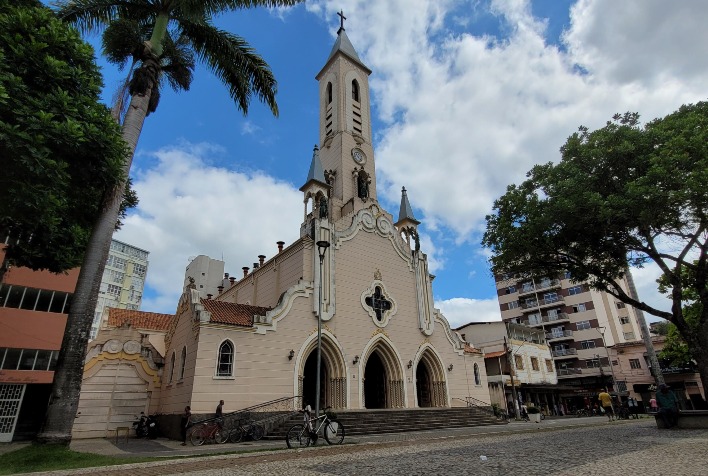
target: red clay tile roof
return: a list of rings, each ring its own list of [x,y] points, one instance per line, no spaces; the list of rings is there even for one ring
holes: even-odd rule
[[[240,304],[223,301],[205,299],[201,299],[201,303],[203,304],[205,309],[211,313],[211,322],[218,323],[249,327],[253,326],[253,315],[265,315],[270,308]]]
[[[108,308],[108,325],[111,327],[120,327],[128,322],[133,328],[140,329],[163,331],[167,331],[171,322],[175,316],[171,314],[164,314],[124,309],[112,308]]]
[[[469,353],[481,353],[481,351],[480,350],[473,347],[468,344],[465,344],[464,348],[464,352]]]
[[[494,358],[498,357],[503,356],[507,353],[506,352],[502,350],[502,351],[493,352],[485,354],[484,358]]]

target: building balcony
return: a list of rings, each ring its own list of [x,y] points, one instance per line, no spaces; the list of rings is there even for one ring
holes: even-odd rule
[[[532,284],[527,284],[520,287],[518,291],[520,296],[527,294],[538,292],[554,288],[560,288],[561,284],[560,280],[554,279],[552,280],[546,280]]]
[[[568,314],[562,312],[557,314],[546,316],[542,316],[539,321],[538,318],[534,320],[530,319],[524,324],[532,327],[538,326],[550,323],[554,323],[569,322],[570,320]]]
[[[576,368],[557,368],[556,370],[558,378],[559,377],[564,377],[580,375],[582,374],[582,369]]]
[[[573,339],[573,331],[569,330],[565,330],[563,331],[554,331],[546,334],[546,338],[548,342],[562,340]]]
[[[557,295],[551,298],[531,299],[520,302],[520,307],[523,309],[546,308],[547,307],[564,303],[564,299],[561,295]]]
[[[576,358],[577,356],[577,350],[574,348],[569,348],[567,349],[556,349],[552,350],[552,356],[555,358]]]

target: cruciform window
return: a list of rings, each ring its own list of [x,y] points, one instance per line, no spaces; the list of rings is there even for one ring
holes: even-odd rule
[[[364,309],[370,316],[375,325],[382,328],[386,326],[390,318],[397,313],[397,305],[394,299],[388,294],[384,285],[380,280],[375,279],[370,287],[363,292],[361,296],[361,304]]]
[[[365,298],[366,304],[371,307],[376,315],[376,319],[381,323],[384,317],[384,313],[392,309],[392,303],[386,299],[382,292],[381,287],[377,286],[376,285],[375,290],[373,295]]]

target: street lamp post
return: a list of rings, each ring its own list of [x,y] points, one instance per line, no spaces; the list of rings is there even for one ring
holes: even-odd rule
[[[320,374],[321,370],[321,333],[322,311],[322,304],[323,298],[322,293],[323,269],[324,257],[327,249],[330,245],[329,241],[321,240],[316,243],[318,251],[320,264],[319,289],[318,300],[318,309],[317,346],[316,394],[315,409],[315,418],[319,417],[320,402],[321,380]]]
[[[609,349],[607,347],[604,334],[605,327],[597,327],[598,332],[601,334],[603,345],[606,351],[608,359],[608,362],[610,369],[612,377],[613,385],[615,392],[619,393],[619,389],[614,372],[611,358],[609,353]],[[602,366],[600,362],[600,369],[602,375]],[[599,355],[598,358],[599,361]]]

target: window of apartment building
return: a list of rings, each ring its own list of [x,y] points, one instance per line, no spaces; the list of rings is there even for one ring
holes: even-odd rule
[[[110,284],[108,284],[106,292],[106,294],[108,294],[116,297],[120,295],[121,287],[116,285]]]
[[[553,319],[557,318],[559,314],[559,310],[557,309],[551,309],[547,311],[547,314],[549,318],[553,318]]]
[[[536,325],[541,323],[542,322],[542,318],[540,313],[532,313],[531,315],[530,313],[528,317],[529,321],[529,325]]]
[[[594,358],[592,359],[588,359],[585,361],[587,369],[588,368],[600,368],[601,366],[600,359],[598,358]]]
[[[517,369],[519,370],[523,370],[524,369],[523,360],[522,356],[518,355],[515,355],[514,357],[516,370]]]
[[[573,274],[569,271],[565,271],[564,276],[565,279],[571,279],[572,275]]]
[[[625,341],[626,340],[631,340],[635,339],[635,335],[634,332],[625,332],[623,333]]]
[[[629,359],[630,368],[633,369],[642,369],[641,364],[639,359]]]
[[[147,267],[144,265],[136,263],[134,263],[133,266],[133,273],[136,275],[143,277],[145,276]]]
[[[69,307],[72,295],[66,292],[46,290],[14,285],[0,285],[0,307],[22,309],[42,312],[63,313],[68,312]]]
[[[550,287],[552,284],[552,282],[550,278],[543,278],[539,284],[540,287],[543,288]]]
[[[553,372],[553,364],[551,359],[545,359],[546,370],[549,372]]]
[[[27,349],[22,349],[0,348],[0,369],[7,370],[32,370],[41,371],[54,370],[58,355],[58,351]]]
[[[508,286],[506,290],[506,294],[511,294],[516,292],[516,287],[514,286]]]
[[[571,306],[573,307],[573,312],[577,313],[586,311],[587,309],[586,305],[583,303],[581,303],[579,304]]]
[[[534,357],[531,357],[531,362],[532,370],[537,371],[541,370],[540,369],[539,365],[538,358]]]
[[[124,270],[126,265],[126,260],[122,258],[118,257],[114,255],[109,255],[106,265],[110,267],[116,268],[122,270]]]
[[[623,324],[629,324],[630,322],[630,321],[629,317],[625,316],[623,316],[619,318],[620,323]]]
[[[616,301],[616,305],[617,309],[622,309],[626,307],[625,303],[620,301]]]
[[[574,286],[570,288],[568,288],[568,291],[569,295],[574,295],[581,294],[583,291],[583,289],[581,285],[577,285],[579,286]]]
[[[524,306],[528,308],[537,306],[537,301],[533,298],[528,298],[524,300]]]
[[[587,320],[583,321],[580,321],[576,323],[576,328],[577,330],[581,330],[590,329],[591,327],[590,322]]]
[[[582,350],[583,349],[589,349],[596,348],[596,344],[594,340],[584,340],[580,342]]]
[[[508,303],[508,309],[514,309],[519,307],[519,302],[516,300]]]
[[[523,293],[524,292],[533,291],[534,289],[533,283],[529,281],[530,282],[525,282],[521,285]]]
[[[550,303],[557,302],[559,298],[557,293],[555,292],[552,292],[548,293],[544,293],[544,295],[543,295],[545,303]]]

